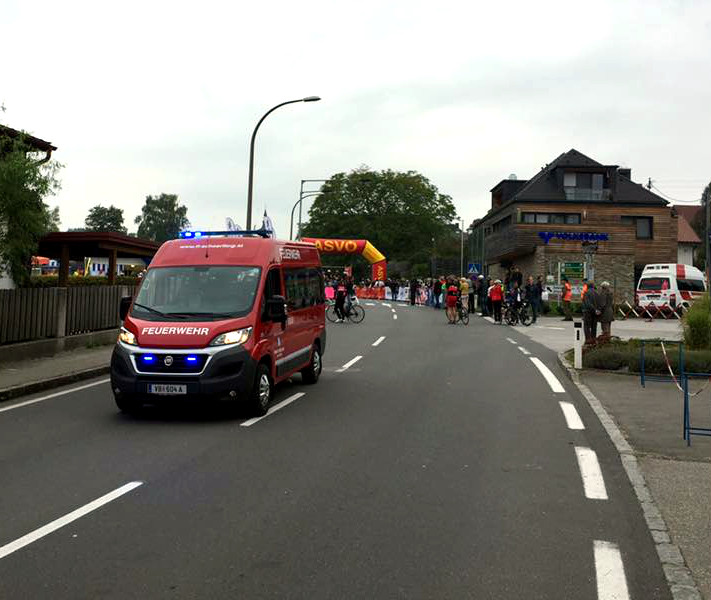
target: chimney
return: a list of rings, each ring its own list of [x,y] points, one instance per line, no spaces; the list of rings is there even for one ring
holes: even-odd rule
[[[631,168],[618,168],[618,173],[628,179],[631,180]]]

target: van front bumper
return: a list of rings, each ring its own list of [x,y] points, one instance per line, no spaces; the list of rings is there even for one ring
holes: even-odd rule
[[[118,342],[112,354],[110,375],[112,389],[115,395],[154,401],[161,399],[197,398],[212,399],[229,398],[235,400],[243,400],[247,398],[254,383],[257,364],[248,352],[242,346],[232,347],[182,350],[178,349],[158,349],[134,347]],[[139,367],[137,356],[146,353],[151,353],[161,358],[167,356],[174,357],[181,354],[210,355],[201,371],[197,373],[182,373],[160,372],[146,372],[150,367]],[[150,384],[186,385],[186,394],[166,396],[149,393]]]

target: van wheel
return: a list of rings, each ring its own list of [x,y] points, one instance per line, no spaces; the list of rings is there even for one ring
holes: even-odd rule
[[[322,370],[322,359],[319,347],[314,345],[311,355],[311,359],[309,365],[301,371],[303,382],[307,384],[315,384],[318,380]]]
[[[273,384],[268,367],[264,364],[260,364],[257,369],[256,378],[250,396],[250,411],[255,416],[262,416],[266,414],[273,395]]]
[[[119,396],[115,396],[115,401],[117,406],[121,412],[131,415],[135,415],[140,412],[142,407],[142,403],[134,397],[130,396],[123,395]]]

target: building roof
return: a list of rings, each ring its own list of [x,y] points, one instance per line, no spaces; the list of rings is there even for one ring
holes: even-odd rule
[[[28,134],[0,124],[0,138],[5,137],[15,139],[22,137],[28,145],[39,151],[48,152],[55,151],[58,149],[50,143],[46,141]]]
[[[157,251],[161,244],[154,241],[111,232],[54,232],[46,235],[40,240],[37,255],[56,259],[60,259],[62,247],[67,245],[70,260],[82,260],[86,257],[97,257],[108,256],[109,251],[116,250],[118,258],[152,257]]]
[[[673,207],[676,211],[679,216],[683,216],[686,221],[691,225],[703,207],[700,203],[699,205],[673,205]]]
[[[687,220],[683,215],[679,214],[678,219],[678,243],[701,244],[701,240],[696,233]]]

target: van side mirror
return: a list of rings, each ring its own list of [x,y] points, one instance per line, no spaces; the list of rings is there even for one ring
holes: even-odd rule
[[[132,302],[132,297],[128,296],[129,297],[122,297],[120,303],[119,312],[120,316],[120,320],[123,322],[127,316],[131,306]]]
[[[285,300],[284,296],[276,295],[268,299],[267,298],[266,313],[266,319],[272,321],[284,324],[287,320]]]

